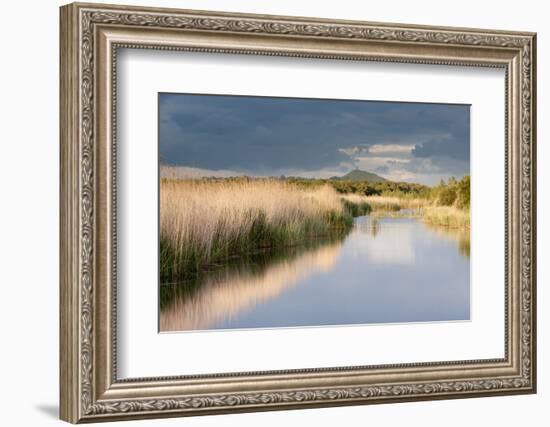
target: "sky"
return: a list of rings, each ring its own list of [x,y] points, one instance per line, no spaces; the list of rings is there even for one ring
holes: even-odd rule
[[[200,176],[227,176],[238,175],[261,176],[299,176],[311,178],[324,178],[343,175],[356,168],[375,173],[389,180],[421,183],[433,185],[452,176],[459,178],[469,173],[470,155],[470,105],[288,98],[220,95],[171,94],[161,93],[159,97],[159,155],[161,164],[180,167]]]

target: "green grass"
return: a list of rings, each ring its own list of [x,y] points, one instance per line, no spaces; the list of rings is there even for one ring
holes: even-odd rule
[[[351,217],[356,217],[366,215],[372,211],[372,207],[369,203],[365,202],[360,202],[358,203],[343,199],[344,207]]]
[[[353,214],[362,215],[364,206],[350,207],[354,213],[347,209],[342,212],[327,212],[322,218],[304,219],[300,221],[294,221],[276,226],[268,221],[264,212],[255,212],[253,224],[248,232],[230,240],[226,239],[221,231],[209,247],[189,243],[182,247],[174,247],[170,240],[161,236],[160,243],[160,278],[161,282],[184,280],[216,265],[238,257],[245,257],[252,253],[265,249],[277,250],[298,245],[310,239],[327,238],[345,235],[350,231],[353,225]]]

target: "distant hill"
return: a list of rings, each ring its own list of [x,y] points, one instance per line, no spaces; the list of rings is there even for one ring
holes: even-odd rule
[[[374,183],[383,182],[387,181],[386,179],[376,174],[369,172],[357,169],[351,171],[345,175],[341,177],[332,177],[331,179],[343,180],[354,181],[366,181]]]

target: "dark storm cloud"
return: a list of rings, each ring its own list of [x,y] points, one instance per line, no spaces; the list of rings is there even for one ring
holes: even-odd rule
[[[468,170],[469,158],[469,106],[459,105],[300,99],[261,97],[161,94],[159,98],[159,138],[161,159],[170,164],[213,170],[223,169],[247,172],[253,174],[284,170],[310,171],[341,170],[357,165],[360,158],[383,156],[416,160],[429,158],[436,167]],[[382,165],[380,171],[390,170],[389,164],[386,169]]]
[[[469,160],[469,133],[464,129],[460,127],[452,130],[448,135],[440,137],[433,138],[418,144],[417,143],[411,152],[413,156],[422,158],[433,157],[447,157],[465,160]],[[467,121],[467,127],[469,130],[469,124]]]

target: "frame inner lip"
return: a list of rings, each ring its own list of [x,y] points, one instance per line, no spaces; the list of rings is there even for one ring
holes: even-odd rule
[[[151,377],[117,378],[117,311],[115,305],[111,314],[113,318],[112,339],[112,360],[113,372],[111,380],[113,384],[146,383],[157,381],[176,381],[182,385],[194,380],[201,380],[235,378],[282,376],[292,377],[315,374],[327,374],[329,378],[333,376],[370,374],[372,370],[409,369],[419,368],[424,372],[439,372],[441,367],[453,367],[453,370],[461,370],[485,368],[496,365],[503,367],[510,363],[508,351],[509,338],[508,329],[508,317],[505,316],[505,327],[504,358],[498,358],[405,363],[372,365],[359,365],[316,368],[304,368],[277,370],[257,371],[223,372],[211,374],[176,375]],[[395,61],[391,58],[383,58],[362,56],[358,57],[344,57],[334,54],[321,55],[304,52],[297,53],[289,52],[279,52],[280,56],[304,58],[312,58],[375,62],[391,62],[424,65],[449,65],[471,67],[505,68],[505,81],[508,82],[509,62],[462,62],[458,60],[449,62],[429,59],[410,58]],[[130,43],[115,38],[109,41],[112,53],[111,80],[117,82],[116,71],[117,50],[121,48],[156,50],[166,50],[166,45],[147,43],[143,44],[134,42]],[[234,54],[266,55],[271,56],[269,50],[251,48],[244,51],[237,49],[212,47],[208,48],[199,47],[170,45],[169,50],[179,51]],[[116,114],[111,124],[112,130],[113,151],[116,151]],[[116,83],[112,84],[112,111],[116,112]],[[505,274],[505,304],[508,305],[508,278]],[[116,300],[116,271],[113,275],[113,300]],[[116,214],[115,217],[112,239],[116,242]],[[112,169],[116,171],[116,157],[113,157]],[[116,194],[116,179],[113,179],[113,194]],[[508,97],[508,85],[505,85],[505,96]],[[506,199],[505,208],[507,214],[509,207]],[[115,197],[113,211],[116,212],[116,199]],[[505,245],[506,254],[508,244],[506,240]],[[508,261],[504,263],[506,271]],[[505,174],[509,173],[505,166]],[[506,147],[509,141],[506,137]],[[506,119],[505,127],[509,124]]]

